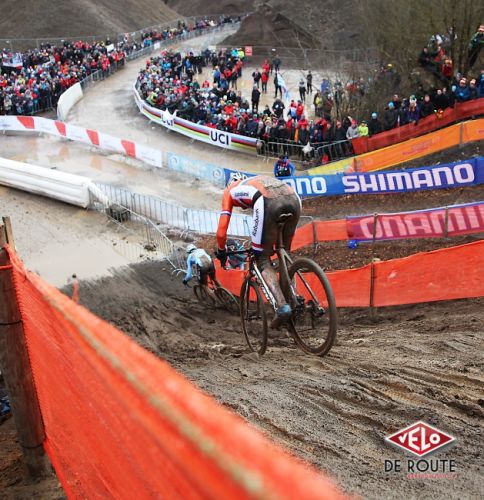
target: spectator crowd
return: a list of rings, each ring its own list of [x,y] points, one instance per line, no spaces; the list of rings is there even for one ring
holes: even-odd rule
[[[102,42],[64,41],[61,45],[43,44],[38,48],[19,53],[4,48],[0,53],[0,114],[15,115],[29,115],[55,107],[61,94],[71,86],[91,75],[96,79],[103,79],[124,65],[127,55],[149,46],[156,42],[171,39],[194,30],[199,31],[221,24],[233,22],[232,18],[222,18],[218,21],[201,20],[191,27],[180,21],[177,26],[160,31],[153,30],[142,33],[141,42],[132,41],[127,34],[121,42],[114,44],[108,39]]]

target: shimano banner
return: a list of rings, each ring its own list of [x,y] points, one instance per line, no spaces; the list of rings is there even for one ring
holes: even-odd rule
[[[328,175],[299,176],[281,179],[292,186],[301,197],[316,196],[328,196],[352,194],[377,194],[397,192],[404,192],[433,189],[449,188],[480,184],[484,184],[484,157],[477,157],[462,162],[411,169],[406,169],[368,173],[359,173]],[[252,174],[225,169],[225,185],[232,178],[245,178],[254,174]]]

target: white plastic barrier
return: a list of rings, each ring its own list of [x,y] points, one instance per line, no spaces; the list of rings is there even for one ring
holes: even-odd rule
[[[160,168],[163,166],[162,151],[113,136],[82,127],[59,121],[40,117],[26,116],[0,116],[0,130],[10,131],[31,132],[40,132],[84,143],[104,150],[116,152],[131,157],[138,159],[152,166]]]
[[[77,102],[83,98],[83,91],[80,83],[79,82],[69,88],[60,96],[57,106],[57,115],[60,121],[65,121],[71,109]]]
[[[0,158],[0,184],[7,186],[42,195],[71,204],[85,208],[90,204],[90,194],[89,187],[92,183],[91,179],[84,177],[59,171],[2,158]]]
[[[178,117],[167,110],[163,111],[157,108],[152,107],[143,101],[135,86],[133,90],[136,103],[141,113],[152,121],[174,131],[182,134],[196,140],[211,144],[218,147],[239,151],[244,151],[255,155],[257,152],[257,139],[227,132],[198,124]]]

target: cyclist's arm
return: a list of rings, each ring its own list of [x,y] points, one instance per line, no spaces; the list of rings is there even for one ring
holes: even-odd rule
[[[192,256],[190,255],[187,259],[187,269],[186,273],[185,280],[189,280],[192,278],[193,274],[192,270],[193,264]]]
[[[290,162],[288,162],[289,167],[290,171],[290,176],[294,176],[295,172],[295,168],[294,164],[293,164]]]
[[[224,193],[222,201],[222,211],[220,215],[218,228],[216,237],[217,237],[218,250],[224,250],[227,237],[227,232],[230,221],[231,216],[233,207],[233,202],[229,188]]]

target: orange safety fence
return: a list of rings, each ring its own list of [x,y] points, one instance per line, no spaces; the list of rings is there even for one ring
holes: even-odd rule
[[[460,123],[437,131],[374,151],[313,168],[308,170],[308,175],[322,175],[331,173],[342,172],[349,167],[353,170],[359,172],[367,172],[380,170],[432,154],[464,143],[484,140],[484,118]]]
[[[473,243],[427,252],[414,254],[408,257],[372,263],[360,268],[331,272],[327,273],[333,289],[338,307],[366,307],[372,305],[376,307],[478,297],[484,296],[484,240]],[[221,283],[234,294],[239,295],[241,285],[245,275],[244,271],[225,271],[218,268],[217,276]]]
[[[62,294],[33,273],[27,272],[18,257],[7,247],[13,267],[13,277],[46,434],[44,446],[66,493],[71,498],[343,498],[329,479],[275,445],[241,418],[223,407],[163,361],[145,350],[113,326],[97,317]]]

